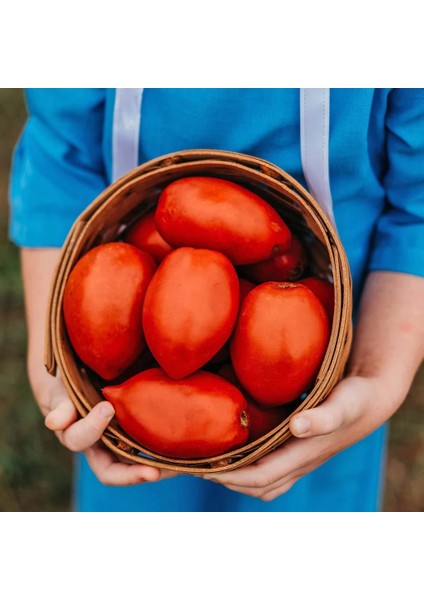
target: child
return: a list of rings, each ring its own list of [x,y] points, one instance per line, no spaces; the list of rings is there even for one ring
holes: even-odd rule
[[[70,450],[77,452],[75,487],[75,509],[85,511],[378,511],[382,492],[387,421],[403,402],[424,354],[424,89],[341,89],[321,90],[277,89],[106,89],[36,89],[26,91],[29,119],[17,147],[12,168],[10,233],[12,240],[22,248],[22,265],[29,335],[28,370],[34,394],[48,426]],[[191,148],[219,148],[259,156],[277,164],[310,189],[336,226],[350,262],[353,282],[356,324],[353,347],[345,379],[337,386],[322,405],[291,418],[290,428],[295,438],[254,464],[228,473],[203,477],[175,476],[148,466],[124,464],[97,442],[114,413],[108,401],[98,404],[85,419],[79,419],[60,379],[49,376],[43,367],[44,319],[51,280],[63,241],[76,216],[113,180],[140,163],[166,153]]]

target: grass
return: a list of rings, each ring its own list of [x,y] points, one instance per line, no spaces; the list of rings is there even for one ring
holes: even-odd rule
[[[22,91],[14,89],[0,89],[0,424],[0,511],[67,511],[70,507],[72,467],[71,455],[44,426],[43,421],[31,393],[27,379],[25,362],[26,346],[26,332],[18,250],[7,239],[7,221],[8,217],[7,192],[11,153],[22,127],[25,117]],[[405,404],[391,420],[384,505],[384,511],[424,511],[424,368],[420,369]]]
[[[0,447],[0,511],[61,511],[69,509],[71,489],[71,456],[45,427],[40,413],[32,396],[26,373],[26,331],[18,249],[7,239],[7,222],[8,216],[7,197],[8,177],[12,147],[20,132],[25,116],[21,90],[3,89],[0,93],[0,302],[0,420],[1,424]]]

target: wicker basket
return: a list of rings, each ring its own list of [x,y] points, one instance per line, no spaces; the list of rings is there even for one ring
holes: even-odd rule
[[[62,314],[62,302],[65,283],[76,261],[93,246],[117,239],[126,228],[155,205],[162,189],[173,180],[186,176],[199,175],[215,176],[234,181],[254,191],[269,202],[282,216],[288,224],[306,243],[313,273],[334,280],[335,307],[331,334],[327,350],[314,386],[305,399],[294,408],[292,414],[317,405],[326,397],[342,376],[350,349],[352,332],[351,311],[352,307],[350,271],[343,247],[333,227],[318,204],[302,186],[285,172],[271,163],[255,157],[237,153],[211,150],[189,150],[164,156],[139,166],[108,187],[80,216],[72,227],[63,248],[51,291],[47,327],[45,363],[49,373],[55,374],[58,366],[70,396],[81,416],[85,416],[96,403],[103,400],[96,380],[81,364],[68,341]],[[187,473],[228,471],[253,462],[279,446],[291,436],[288,417],[277,427],[261,438],[237,450],[213,458],[193,460],[174,459],[158,455],[141,446],[129,437],[113,419],[102,438],[104,444],[117,454],[136,462]]]

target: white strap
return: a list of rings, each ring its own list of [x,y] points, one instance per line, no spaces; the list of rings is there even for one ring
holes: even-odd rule
[[[329,129],[330,107],[330,90],[326,88],[300,88],[300,104],[301,152],[302,168],[310,192],[320,205],[333,224],[335,223],[329,176]]]
[[[330,93],[328,88],[300,88],[300,99],[301,156],[303,172],[310,192],[319,203],[331,221],[335,224],[329,177],[329,135]],[[135,167],[139,164],[138,155],[143,88],[116,88],[113,124],[113,141],[112,176],[114,181]]]
[[[115,181],[123,175],[140,164],[138,154],[140,133],[141,105],[143,90],[142,88],[117,88],[116,92],[114,108],[112,140],[112,180]]]

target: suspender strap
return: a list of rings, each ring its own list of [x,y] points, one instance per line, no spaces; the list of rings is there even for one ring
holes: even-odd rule
[[[112,143],[112,179],[115,181],[127,172],[139,165],[138,155],[140,131],[141,112],[142,88],[116,88],[113,122]]]
[[[301,151],[302,168],[309,190],[334,225],[334,217],[329,176],[329,129],[330,107],[330,90],[326,88],[300,88],[300,103]]]
[[[330,106],[330,92],[328,88],[300,88],[300,110],[301,156],[303,173],[310,191],[334,225],[334,216],[329,177],[329,128]],[[116,88],[113,124],[113,137],[112,175],[114,181],[139,164],[138,155],[143,88]]]

